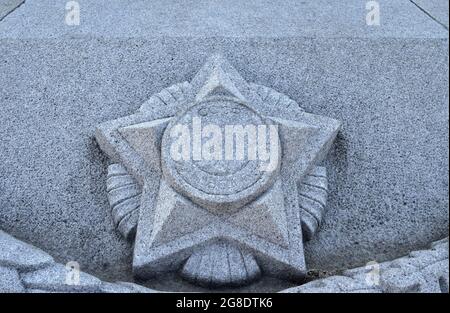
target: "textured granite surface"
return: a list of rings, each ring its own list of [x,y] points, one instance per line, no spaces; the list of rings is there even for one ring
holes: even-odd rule
[[[73,272],[70,266],[56,263],[51,256],[39,249],[31,245],[21,241],[0,230],[0,293],[21,293],[26,292],[30,293],[65,292],[129,293],[152,292],[155,291],[129,282],[118,282],[114,283],[104,282],[95,277],[81,271],[76,273]]]
[[[439,241],[432,243],[430,249],[411,252],[407,256],[379,264],[375,263],[370,263],[363,267],[353,269],[344,271],[341,275],[332,276],[327,278],[317,280],[300,286],[287,289],[281,292],[292,293],[449,293],[449,248],[448,237]]]
[[[25,1],[23,0],[0,0],[0,21],[13,11]]]
[[[410,0],[415,4],[425,13],[435,20],[448,30],[449,24],[449,1],[445,0]]]
[[[21,8],[9,16],[0,26],[1,37],[18,38],[101,37],[105,38],[196,37],[224,36],[237,38],[264,37],[278,38],[283,37],[321,37],[384,38],[388,37],[403,38],[439,38],[447,35],[447,31],[408,0],[379,0],[380,8],[380,26],[370,27],[366,26],[366,16],[368,12],[365,0],[316,0],[312,1],[284,0],[275,2],[271,0],[252,0],[248,1],[234,0],[223,1],[219,0],[155,0],[151,1],[143,0],[124,1],[118,0],[79,0],[80,14],[80,25],[75,27],[66,25],[64,18],[66,0],[28,0]]]
[[[125,217],[118,224],[118,229],[137,227],[133,261],[133,273],[140,278],[147,278],[166,272],[181,272],[192,282],[213,287],[226,286],[242,286],[259,278],[260,274],[299,281],[306,273],[303,251],[303,233],[309,233],[310,238],[315,231],[311,228],[302,230],[302,226],[312,218],[319,224],[323,216],[326,171],[316,166],[327,154],[342,124],[331,118],[307,113],[294,101],[272,89],[245,81],[222,55],[212,55],[191,81],[173,85],[154,95],[135,114],[100,124],[96,132],[96,138],[101,148],[116,164],[109,166],[108,193],[113,214]],[[242,147],[234,142],[233,125],[254,128],[254,139],[264,140],[264,144],[243,140]],[[190,152],[178,158],[174,149],[179,149],[179,138],[177,134],[184,125],[182,143]],[[226,145],[230,142],[233,161],[224,160],[223,137]],[[211,161],[208,154],[211,149],[211,141],[214,141],[215,160]],[[250,146],[259,146],[254,156],[243,156],[250,150]],[[143,187],[139,189],[128,177],[130,173]],[[215,132],[213,138],[206,130],[214,126]],[[264,153],[268,150],[268,160],[263,162]],[[242,152],[242,161],[235,156]],[[308,204],[307,200],[321,205]],[[297,186],[301,186],[301,191],[297,192]]]
[[[428,250],[415,251],[404,257],[392,261],[344,271],[342,274],[312,281],[303,285],[290,288],[280,291],[289,293],[367,292],[371,293],[390,292],[409,292],[448,293],[449,287],[448,238],[432,243]],[[102,281],[93,276],[80,272],[75,285],[70,267],[55,263],[49,255],[37,248],[18,240],[0,230],[0,288],[0,293],[9,292],[21,293],[26,292],[30,293],[67,292],[126,293],[152,293],[158,291],[135,284],[124,282],[117,282],[113,283]],[[20,251],[20,258],[29,260],[26,266],[19,262],[14,264],[10,262],[10,251]],[[46,263],[41,262],[46,259]]]
[[[135,1],[133,6],[125,7],[131,17],[122,20],[114,0],[103,16],[99,5],[85,3],[86,15],[79,28],[68,28],[63,22],[64,7],[51,6],[49,2],[29,0],[0,23],[0,102],[2,107],[0,129],[0,228],[36,245],[53,255],[61,264],[76,259],[87,272],[115,280],[131,279],[131,246],[115,229],[109,211],[105,181],[108,161],[93,139],[96,124],[133,113],[153,94],[172,84],[191,79],[196,71],[213,52],[221,51],[247,80],[266,85],[286,94],[299,103],[306,111],[342,120],[343,126],[328,163],[330,196],[324,224],[314,239],[306,244],[306,261],[309,268],[328,270],[358,266],[372,260],[384,261],[426,246],[430,242],[448,235],[448,32],[409,1],[389,1],[386,24],[378,29],[365,27],[363,15],[342,5],[343,19],[330,18],[325,13],[334,11],[326,5],[322,12],[319,4],[305,3],[313,9],[295,17],[273,20],[270,29],[266,17],[271,11],[263,5],[246,18],[243,12],[228,7],[214,12],[229,12],[230,20],[209,18],[205,6],[196,5],[197,15],[179,17],[181,10],[166,10],[178,18],[165,19],[157,5],[143,11],[144,1]],[[191,22],[203,13],[205,24]],[[287,1],[278,9],[286,11],[293,5]],[[115,20],[104,17],[116,13]]]

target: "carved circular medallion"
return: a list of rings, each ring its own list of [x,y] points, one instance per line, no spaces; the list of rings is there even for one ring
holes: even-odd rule
[[[270,187],[273,183],[274,178],[277,174],[281,157],[278,133],[271,134],[272,124],[244,103],[234,98],[220,97],[214,97],[196,103],[174,118],[164,132],[161,149],[163,174],[175,189],[193,201],[210,209],[226,209],[239,208],[255,198]],[[271,162],[275,164],[268,169],[266,165]],[[264,148],[266,158],[260,152]],[[258,139],[260,144],[258,148]]]

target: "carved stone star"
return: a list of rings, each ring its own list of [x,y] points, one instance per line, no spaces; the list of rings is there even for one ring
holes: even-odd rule
[[[302,225],[305,236],[312,236],[321,219],[301,201],[309,202],[323,210],[324,204],[313,194],[327,189],[323,183],[324,174],[316,165],[326,154],[340,127],[340,123],[334,119],[306,113],[292,100],[268,88],[246,82],[228,62],[219,55],[212,56],[190,83],[186,82],[169,87],[151,98],[135,114],[102,124],[97,129],[96,137],[101,147],[113,161],[125,166],[112,171],[108,179],[108,189],[118,227],[131,234],[137,224],[133,264],[134,273],[143,279],[170,271],[179,271],[183,277],[199,284],[212,285],[239,285],[254,280],[262,273],[288,279],[302,278],[306,270],[303,251]],[[265,139],[274,139],[273,166],[272,170],[261,170],[262,161],[257,159],[227,159],[209,149],[213,156],[208,159],[202,158],[208,151],[189,148],[189,159],[174,159],[173,146],[180,137],[173,137],[180,125],[186,125],[190,135],[184,139],[190,142],[197,140],[200,146],[223,147],[224,140],[211,125],[224,129],[228,125],[255,125],[271,127],[276,126],[276,136]],[[195,124],[197,120],[202,122],[210,136],[195,139]],[[306,179],[313,190],[301,193],[298,184]],[[254,147],[246,143],[246,151]],[[130,193],[123,197],[123,189]]]

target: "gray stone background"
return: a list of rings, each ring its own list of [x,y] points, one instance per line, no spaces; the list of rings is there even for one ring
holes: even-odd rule
[[[384,261],[427,246],[432,241],[448,236],[448,1],[414,1],[402,0],[380,1],[381,25],[369,27],[365,23],[365,1],[226,1],[80,1],[81,23],[78,27],[64,24],[65,1],[28,0],[0,20],[0,229],[47,251],[59,262],[78,261],[84,271],[108,280],[131,280],[131,246],[114,229],[106,196],[105,178],[108,161],[93,139],[94,129],[99,123],[131,114],[154,93],[172,84],[191,79],[210,54],[221,51],[248,81],[266,85],[288,95],[307,111],[341,120],[343,128],[327,161],[330,178],[330,198],[324,224],[316,237],[306,245],[306,259],[310,269],[333,270],[360,266],[371,260]]]

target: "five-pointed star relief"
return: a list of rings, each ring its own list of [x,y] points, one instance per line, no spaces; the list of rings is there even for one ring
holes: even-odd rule
[[[136,114],[102,124],[97,131],[97,138],[103,150],[115,161],[123,164],[142,186],[142,192],[133,264],[134,271],[139,275],[146,276],[160,272],[175,270],[198,248],[219,240],[226,240],[254,254],[259,264],[267,274],[296,276],[304,274],[305,268],[301,222],[297,191],[297,184],[327,152],[339,129],[340,123],[336,120],[303,112],[295,102],[282,95],[255,84],[248,84],[228,62],[219,56],[213,56],[204,66],[190,83],[186,82],[165,89],[146,102]],[[278,171],[270,184],[252,198],[251,192],[236,209],[219,211],[208,207],[209,198],[202,202],[203,192],[192,187],[186,188],[179,184],[163,169],[163,138],[166,130],[181,113],[201,102],[218,96],[234,99],[278,126],[281,149],[281,160]],[[212,200],[220,202],[221,197]]]

